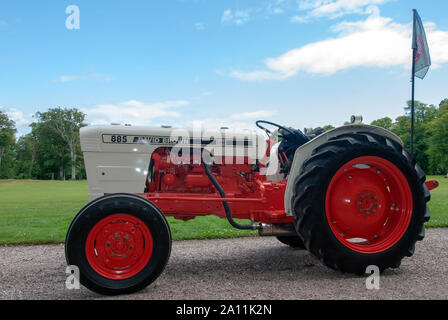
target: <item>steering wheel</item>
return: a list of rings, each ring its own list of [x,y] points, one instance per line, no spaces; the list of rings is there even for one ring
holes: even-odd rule
[[[256,126],[261,129],[268,133],[270,136],[271,132],[271,131],[266,128],[260,124],[264,123],[262,124],[268,124],[283,130],[293,135],[294,135],[294,132],[287,128],[275,123],[267,121],[262,120],[258,120],[257,122],[256,120]],[[280,134],[279,137],[282,137]]]

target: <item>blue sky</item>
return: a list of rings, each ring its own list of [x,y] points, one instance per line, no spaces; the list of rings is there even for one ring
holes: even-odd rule
[[[154,0],[150,1],[60,0],[2,0],[0,4],[0,108],[8,113],[17,123],[20,133],[26,133],[33,113],[58,106],[79,108],[88,114],[87,122],[94,124],[116,122],[153,125],[167,124],[186,127],[197,121],[210,128],[226,125],[237,128],[248,128],[258,117],[300,128],[329,124],[340,125],[353,114],[362,114],[367,122],[384,116],[395,117],[403,113],[403,108],[410,95],[410,70],[412,9],[417,8],[426,26],[434,65],[424,81],[417,81],[417,99],[435,105],[448,96],[448,18],[448,2],[444,0],[218,0]],[[80,9],[80,29],[66,29],[66,7],[74,4]]]

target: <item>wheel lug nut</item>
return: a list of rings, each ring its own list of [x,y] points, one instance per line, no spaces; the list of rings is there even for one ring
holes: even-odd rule
[[[362,201],[364,198],[364,196],[361,195],[360,198]]]
[[[370,195],[370,193],[366,193],[366,197],[369,197]]]
[[[375,238],[373,239],[377,239],[378,237],[379,236],[375,234],[373,237]]]
[[[118,238],[118,234],[116,232],[114,235],[114,238],[118,239],[116,238]]]
[[[127,257],[125,256],[127,255],[123,254],[122,257],[124,259]]]
[[[360,206],[363,204],[361,202],[357,202],[357,205]]]
[[[374,203],[374,206],[377,207],[380,205],[378,203]]]
[[[393,202],[391,206],[393,207],[396,207],[396,204],[394,203]]]
[[[130,236],[129,238],[129,235],[126,235],[125,238],[127,240],[129,240]]]
[[[376,196],[372,196],[372,198],[371,196],[372,200],[376,200]]]
[[[380,174],[382,172],[379,170],[377,170],[377,174]]]
[[[108,247],[110,247],[111,244],[109,242],[105,245]]]
[[[372,213],[376,213],[376,210],[371,210]]]
[[[363,213],[365,211],[362,209],[360,209],[360,213]]]
[[[114,253],[111,253],[111,257],[114,257],[115,256]]]

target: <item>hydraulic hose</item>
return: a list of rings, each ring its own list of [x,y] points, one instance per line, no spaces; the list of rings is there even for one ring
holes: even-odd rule
[[[226,217],[229,223],[234,227],[241,230],[259,230],[261,226],[253,225],[243,225],[239,224],[232,219],[230,208],[227,201],[223,201],[222,203],[226,214]],[[225,199],[226,195],[223,189],[211,172],[210,167],[208,164],[207,165],[203,159],[203,162],[205,170],[207,176],[214,186],[218,191],[221,197],[221,198]]]

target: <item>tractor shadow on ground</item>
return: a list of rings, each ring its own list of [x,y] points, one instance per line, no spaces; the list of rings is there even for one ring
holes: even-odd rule
[[[214,296],[225,298],[233,297],[244,298],[251,298],[250,294],[263,290],[260,297],[257,293],[256,297],[270,299],[269,292],[274,290],[283,290],[282,286],[287,287],[290,292],[295,292],[305,285],[318,288],[323,285],[343,287],[345,283],[358,283],[363,287],[366,276],[358,276],[351,274],[344,274],[326,267],[306,250],[294,249],[279,243],[257,243],[256,238],[245,240],[250,241],[251,247],[244,242],[211,242],[209,247],[197,247],[197,243],[190,244],[180,242],[174,243],[171,257],[163,273],[155,282],[145,289],[134,294],[119,296],[118,299],[208,299]],[[84,288],[73,296],[79,299],[113,299],[117,298],[98,295]],[[400,278],[404,272],[399,269],[385,271],[381,276],[391,278]]]
[[[184,277],[189,280],[193,277],[218,277],[224,274],[228,279],[232,279],[232,274],[237,274],[241,276],[264,278],[268,278],[289,276],[301,278],[306,276],[307,280],[344,279],[359,279],[364,277],[351,274],[345,274],[331,269],[326,266],[306,250],[294,249],[282,244],[275,245],[277,246],[246,248],[228,246],[223,250],[211,250],[206,253],[189,255],[177,252],[177,248],[173,248],[174,253],[167,266],[164,273],[166,277],[175,276],[179,281]],[[401,273],[399,270],[386,270],[382,275],[387,277],[390,276],[396,276]]]
[[[319,299],[319,292],[345,290],[341,288],[357,288],[365,293],[365,280],[368,275],[358,276],[351,274],[343,274],[327,267],[305,250],[297,250],[277,243],[256,247],[257,241],[253,241],[254,246],[248,249],[248,245],[241,245],[236,242],[222,244],[226,246],[221,248],[220,243],[213,243],[202,252],[195,251],[193,246],[186,248],[179,246],[173,246],[173,255],[164,272],[158,280],[140,293],[122,298],[127,299],[137,298],[162,299],[220,299],[284,299],[309,299],[314,295]],[[383,276],[394,280],[401,277],[401,271],[386,271]],[[305,295],[302,289],[306,287],[311,294]]]

